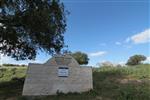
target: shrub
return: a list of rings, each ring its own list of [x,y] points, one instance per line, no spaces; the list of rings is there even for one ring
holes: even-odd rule
[[[135,56],[131,56],[128,60],[126,64],[127,65],[137,65],[141,63],[141,61],[147,60],[145,59],[147,58],[143,55],[133,55]]]

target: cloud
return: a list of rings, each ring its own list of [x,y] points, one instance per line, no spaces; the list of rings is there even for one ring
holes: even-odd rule
[[[150,42],[150,29],[146,29],[145,31],[138,33],[132,36],[127,38],[126,41],[126,42],[130,42],[130,41],[134,43],[135,44],[147,43]]]
[[[119,42],[114,43],[117,45],[121,45],[123,43]]]
[[[149,62],[150,62],[150,55],[149,58],[148,56],[146,60]]]
[[[107,52],[105,51],[97,51],[99,52],[94,52],[89,54],[89,56],[94,57],[105,55]]]
[[[148,57],[147,58],[144,62],[145,63],[149,63],[150,65],[150,56]]]
[[[125,66],[126,62],[127,61],[121,61],[117,63],[121,65],[124,66]]]

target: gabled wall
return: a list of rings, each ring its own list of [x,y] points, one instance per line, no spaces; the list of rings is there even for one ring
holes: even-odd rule
[[[23,95],[52,95],[58,93],[56,92],[61,92],[65,93],[70,92],[80,92],[87,91],[93,88],[92,74],[92,70],[89,66],[88,68],[84,67],[80,67],[78,63],[77,63],[75,59],[68,55],[66,56],[65,54],[64,58],[71,58],[70,62],[65,63],[65,62],[60,65],[58,65],[55,58],[57,56],[55,56],[49,60],[44,64],[29,64],[28,70],[23,89]],[[64,67],[64,66],[68,68],[68,72],[69,72],[67,77],[59,77],[58,75],[58,71],[59,67]]]

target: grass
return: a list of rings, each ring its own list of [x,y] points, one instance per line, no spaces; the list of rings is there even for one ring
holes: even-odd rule
[[[58,93],[58,95],[49,96],[29,97],[25,97],[21,96],[24,80],[25,75],[26,71],[26,67],[14,67],[16,68],[9,67],[5,68],[7,67],[0,68],[0,100],[150,100],[150,65],[146,64],[144,65],[133,66],[127,67],[107,67],[97,68],[93,68],[93,81],[94,89],[90,91],[82,93],[67,93],[69,94]]]

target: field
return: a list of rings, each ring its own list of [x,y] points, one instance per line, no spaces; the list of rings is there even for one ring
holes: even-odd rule
[[[30,97],[25,97],[21,96],[24,80],[25,75],[26,71],[26,67],[0,67],[0,100],[150,100],[150,65],[146,64],[145,65],[141,65],[126,67],[109,67],[93,68],[93,81],[94,89],[90,91],[82,93],[71,93],[65,94],[59,93],[56,95],[50,96]]]

